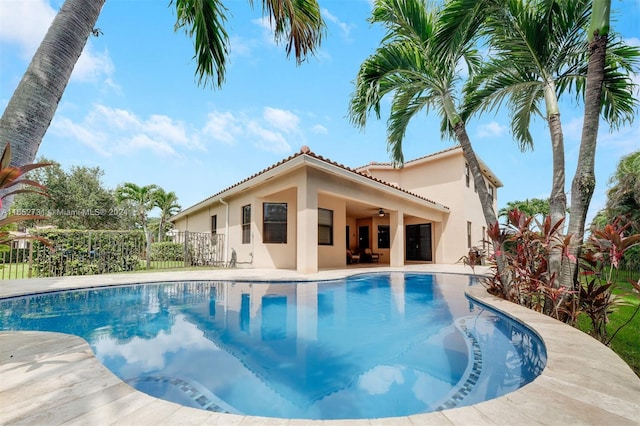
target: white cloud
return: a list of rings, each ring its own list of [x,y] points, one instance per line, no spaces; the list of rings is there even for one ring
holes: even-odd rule
[[[264,16],[257,19],[253,19],[251,22],[256,25],[263,29],[263,38],[266,43],[274,46],[278,45],[274,37],[274,28],[273,24],[268,17]]]
[[[264,107],[261,117],[250,117],[245,114],[234,114],[230,112],[222,112],[216,111],[209,113],[207,122],[202,132],[205,136],[222,143],[229,145],[234,145],[240,143],[249,143],[259,150],[277,153],[287,153],[291,151],[291,147],[288,141],[288,137],[295,137],[299,139],[304,139],[300,127],[300,118],[291,111],[270,107]]]
[[[291,111],[269,107],[265,107],[260,115],[250,116],[245,113],[235,113],[228,111],[213,111],[208,114],[206,123],[200,128],[161,114],[153,114],[145,118],[125,109],[115,108],[96,103],[80,120],[75,120],[64,114],[58,114],[52,124],[52,132],[75,140],[92,149],[101,156],[127,155],[142,151],[161,156],[180,156],[186,150],[207,151],[204,141],[208,140],[231,146],[235,145],[252,146],[259,150],[281,154],[291,152],[290,139],[294,138],[298,142],[304,144],[304,135],[300,128],[300,118]],[[327,131],[323,127],[314,131]]]
[[[230,112],[223,112],[214,111],[208,114],[208,120],[203,130],[204,135],[212,138],[217,141],[221,142],[225,144],[232,145],[236,143],[236,136],[242,135],[242,128],[239,120]]]
[[[74,123],[69,119],[65,117],[61,117],[59,118],[55,118],[52,123],[52,129],[54,132],[77,140],[83,144],[95,150],[99,155],[107,157],[112,154],[107,150],[103,146],[108,138],[104,133],[95,131],[83,125]]]
[[[0,42],[16,45],[20,48],[20,54],[24,60],[30,61],[43,39],[57,12],[52,8],[47,0],[1,0],[0,5],[0,15],[1,19],[0,32]],[[111,77],[115,71],[115,67],[107,50],[100,52],[95,52],[90,39],[89,40],[76,64],[71,77],[71,81],[92,82],[106,82],[108,86],[114,85]]]
[[[508,128],[494,121],[486,124],[480,125],[478,128],[478,137],[480,138],[499,137],[505,134],[508,130]]]
[[[52,124],[52,128],[55,133],[74,139],[96,151],[99,155],[106,156],[130,154],[139,151],[149,151],[158,156],[178,155],[176,148],[186,148],[192,150],[204,150],[204,146],[200,142],[200,136],[194,132],[189,133],[185,124],[164,115],[153,115],[146,119],[142,119],[129,111],[96,104],[80,122],[75,122],[68,117],[60,116],[55,118]]]
[[[253,145],[260,150],[275,153],[285,153],[291,151],[291,147],[287,142],[285,137],[279,132],[267,129],[254,121],[250,121],[247,128],[249,136],[253,136]]]
[[[0,41],[18,45],[24,58],[28,60],[33,56],[55,16],[57,12],[52,9],[48,2],[44,0],[33,0],[29,1],[21,0],[4,0],[0,2],[0,15],[2,24],[0,26]],[[29,19],[25,19],[28,15]]]
[[[286,133],[290,133],[298,130],[299,119],[296,115],[289,111],[269,107],[265,107],[263,116],[266,122],[270,124],[277,129],[282,131]]]
[[[321,8],[321,14],[325,20],[329,21],[335,24],[339,27],[342,32],[343,37],[347,40],[350,40],[350,35],[351,31],[354,26],[353,24],[348,24],[342,21],[337,17],[329,12],[329,10],[325,8]]]
[[[94,52],[91,43],[87,42],[83,52],[76,64],[72,73],[71,79],[83,82],[91,82],[95,83],[102,82],[117,89],[120,87],[113,82],[112,76],[115,71],[115,67],[107,50],[100,52]]]
[[[319,124],[315,124],[311,129],[313,133],[320,134],[327,134],[329,133],[327,128]]]

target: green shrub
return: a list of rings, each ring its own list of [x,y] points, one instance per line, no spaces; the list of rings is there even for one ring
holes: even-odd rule
[[[151,252],[151,261],[184,261],[184,245],[179,243],[169,242],[158,242],[156,243],[152,243]]]
[[[85,275],[132,271],[139,267],[139,261],[143,256],[145,238],[141,231],[108,231],[82,230],[41,230],[34,234],[46,239],[51,243],[53,250],[47,247],[41,241],[33,241],[33,269],[39,277],[57,276]]]

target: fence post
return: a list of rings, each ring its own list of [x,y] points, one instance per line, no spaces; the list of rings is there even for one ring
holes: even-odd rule
[[[188,249],[189,231],[187,230],[188,231],[184,231],[184,257],[184,267],[186,267],[190,266],[189,263]]]
[[[28,272],[27,276],[28,278],[32,278],[32,265],[33,255],[32,257],[33,251],[33,247],[34,243],[31,241],[27,244],[29,244],[29,248],[28,265]]]

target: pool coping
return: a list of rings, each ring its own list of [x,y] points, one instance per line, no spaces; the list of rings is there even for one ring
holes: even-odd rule
[[[186,407],[152,397],[137,391],[116,377],[95,358],[87,342],[77,336],[40,332],[0,332],[0,424],[114,424],[301,425],[410,425],[433,424],[452,425],[485,424],[601,424],[638,425],[640,417],[640,380],[623,360],[610,349],[580,331],[546,316],[490,295],[480,285],[467,290],[469,297],[525,324],[543,339],[547,352],[547,366],[539,377],[519,390],[483,403],[425,414],[393,418],[330,421],[268,418],[217,413]],[[313,281],[337,279],[356,274],[372,272],[406,271],[472,274],[471,269],[460,265],[414,265],[401,268],[384,267],[339,269],[301,275],[294,271],[249,269],[190,271],[0,281],[0,298],[68,289],[154,282],[204,280],[269,281]],[[484,268],[477,268],[476,272],[486,272]]]

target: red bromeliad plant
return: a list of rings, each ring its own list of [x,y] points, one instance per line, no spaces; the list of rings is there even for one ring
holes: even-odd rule
[[[553,249],[560,249],[565,254],[568,244],[568,239],[561,237],[559,231],[562,221],[552,225],[551,218],[547,217],[541,222],[516,209],[509,212],[507,224],[503,227],[495,226],[490,228],[488,232],[489,237],[499,246],[505,259],[505,270],[510,281],[507,285],[501,282],[497,274],[487,280],[489,292],[539,312],[543,312],[555,318],[563,317],[571,313],[572,290],[558,286],[557,276],[549,270],[549,255]],[[568,257],[563,257],[563,261],[569,261]]]
[[[640,303],[630,318],[609,337],[606,329],[609,314],[619,307],[628,303],[613,294],[616,285],[613,279],[613,273],[618,267],[626,251],[640,243],[640,234],[625,236],[625,232],[632,223],[623,225],[619,217],[612,224],[608,224],[602,229],[594,230],[585,245],[581,258],[581,274],[584,278],[579,284],[579,309],[590,318],[592,327],[591,334],[608,346],[620,329],[629,323],[640,310]],[[636,291],[640,292],[640,281],[629,280]]]
[[[46,187],[35,181],[23,178],[24,174],[34,169],[50,165],[52,163],[43,163],[31,164],[19,167],[11,166],[11,151],[10,144],[7,144],[0,159],[0,191],[1,195],[0,202],[0,251],[8,251],[10,248],[10,242],[15,239],[38,239],[48,245],[48,241],[38,237],[15,237],[5,230],[6,226],[20,221],[38,219],[47,219],[47,216],[29,215],[10,215],[2,209],[3,201],[6,197],[22,193],[36,193],[44,196],[48,196]],[[22,186],[30,186],[34,188],[25,188]]]

